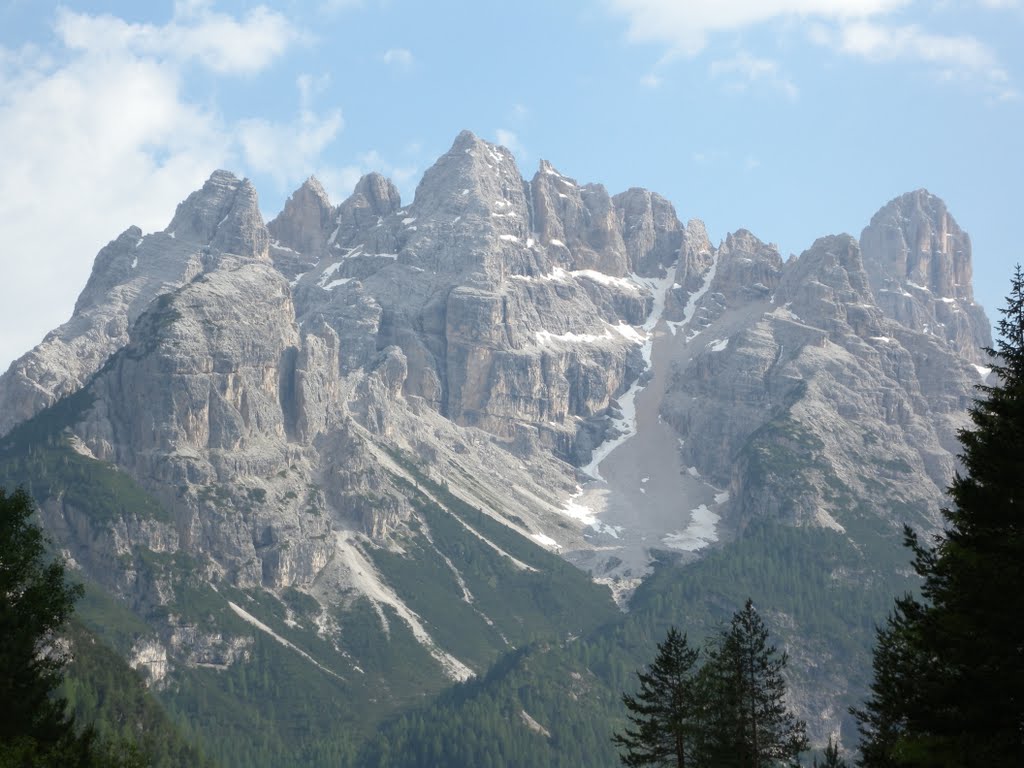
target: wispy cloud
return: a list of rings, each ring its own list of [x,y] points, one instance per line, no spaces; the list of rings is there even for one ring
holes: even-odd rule
[[[843,26],[838,35],[838,46],[843,52],[876,61],[911,59],[935,65],[944,79],[969,79],[982,81],[1000,98],[1011,98],[1016,96],[1007,73],[1000,65],[994,53],[984,44],[971,36],[950,36],[931,33],[915,25],[891,26],[867,22],[860,22]]]
[[[413,65],[415,60],[412,52],[405,48],[392,48],[385,51],[381,57],[383,62],[388,65],[400,70],[409,70]]]
[[[515,132],[504,128],[497,128],[495,134],[497,143],[507,148],[515,155],[521,158],[528,154],[519,137]]]
[[[112,15],[91,15],[62,8],[57,12],[56,31],[61,41],[68,49],[107,55],[122,53],[183,61],[194,61],[216,73],[223,74],[252,74],[262,71],[303,36],[286,17],[263,6],[254,7],[243,17],[237,18],[210,10],[207,3],[193,1],[176,3],[174,16],[168,23],[160,25],[128,22]]]
[[[663,79],[658,75],[653,72],[648,72],[640,78],[640,83],[645,87],[651,89],[657,89],[662,85]]]
[[[710,33],[740,29],[782,18],[793,18],[843,21],[867,18],[906,6],[909,0],[686,0],[607,0],[611,10],[626,17],[628,38],[633,41],[666,44],[677,55],[693,56],[705,49]]]
[[[0,180],[0,225],[8,252],[25,256],[5,261],[7,279],[0,284],[0,366],[38,342],[46,331],[63,322],[88,274],[95,251],[131,223],[149,232],[164,227],[176,205],[217,167],[256,171],[281,161],[286,147],[308,165],[289,167],[298,179],[309,172],[317,153],[343,128],[339,109],[317,113],[311,104],[322,85],[320,78],[300,78],[298,117],[283,124],[257,119],[226,121],[216,105],[188,96],[184,83],[189,67],[202,67],[215,77],[247,75],[267,70],[303,37],[286,17],[260,6],[237,16],[214,12],[204,0],[177,2],[170,20],[162,24],[137,24],[112,16],[59,10],[55,25],[55,47],[45,53],[29,46],[13,50],[0,47],[0,146],[4,146],[4,165]]]
[[[764,87],[781,93],[790,100],[796,100],[800,94],[797,86],[789,79],[781,74],[779,64],[774,60],[752,56],[749,52],[742,51],[730,58],[713,61],[710,66],[710,72],[713,76],[726,78],[732,88],[742,90],[752,87]]]
[[[247,168],[251,171],[268,174],[282,187],[306,176],[326,147],[332,143],[344,126],[341,109],[335,108],[318,115],[311,106],[315,93],[326,87],[328,77],[314,78],[309,75],[301,75],[295,84],[299,92],[300,110],[295,120],[285,122],[254,118],[241,121],[236,130]]]

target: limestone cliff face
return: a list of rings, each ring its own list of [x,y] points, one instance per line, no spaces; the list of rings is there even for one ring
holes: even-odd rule
[[[991,329],[983,310],[973,300],[971,240],[948,211],[944,201],[922,189],[895,198],[876,213],[861,235],[861,245],[869,278],[879,306],[902,325],[948,340],[959,355],[977,362],[983,362],[982,348],[991,346]]]
[[[690,365],[675,372],[663,412],[684,438],[683,459],[731,489],[737,525],[768,516],[799,524],[842,526],[843,510],[857,509],[891,521],[893,508],[902,510],[899,520],[934,526],[944,490],[956,467],[956,430],[966,424],[965,411],[981,374],[957,353],[957,347],[921,329],[907,326],[888,316],[876,300],[859,246],[850,236],[824,237],[798,258],[782,265],[777,256],[766,256],[760,242],[746,234],[728,239],[717,255],[717,275],[693,321],[705,326],[701,341],[713,333],[720,337],[704,343]]]
[[[659,276],[678,261],[683,232],[671,206],[659,196],[636,189],[613,201],[602,188],[579,187],[544,163],[532,183],[522,180],[511,153],[465,132],[423,177],[412,205],[402,209],[395,189],[378,175],[361,179],[353,195],[330,214],[334,229],[328,233],[323,216],[297,215],[295,202],[271,226],[272,232],[289,232],[279,243],[299,253],[304,243],[322,252],[317,263],[294,286],[298,318],[322,318],[342,341],[340,353],[356,348],[350,371],[367,365],[376,350],[395,345],[407,363],[402,393],[420,399],[457,424],[478,427],[516,446],[540,444],[566,458],[582,455],[581,435],[591,428],[587,421],[603,412],[643,369],[636,338],[623,328],[643,324],[655,304],[652,290],[627,276],[634,271]],[[292,200],[310,197],[299,190]]]

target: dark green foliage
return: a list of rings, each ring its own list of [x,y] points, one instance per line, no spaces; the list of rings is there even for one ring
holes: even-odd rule
[[[9,496],[0,487],[0,767],[19,766],[115,767],[141,765],[134,747],[104,742],[92,728],[77,729],[74,718],[65,713],[66,701],[57,694],[68,659],[59,632],[65,627],[82,588],[65,582],[64,565],[59,561],[48,561],[45,540],[39,528],[30,521],[34,506],[26,493],[19,489]]]
[[[701,744],[699,764],[719,768],[765,768],[781,764],[798,765],[798,755],[809,747],[804,724],[791,713],[785,703],[786,683],[782,675],[788,658],[769,643],[768,631],[749,598],[707,651],[708,661],[701,671],[700,688],[703,703]]]
[[[47,562],[44,536],[30,520],[33,510],[32,502],[24,491],[19,489],[9,496],[0,488],[0,744],[9,745],[19,738],[30,738],[42,745],[58,744],[70,726],[63,713],[63,702],[51,698],[60,681],[67,657],[56,644],[58,631],[66,624],[82,588],[68,585],[65,581],[63,564],[57,561]]]
[[[823,758],[821,762],[815,757],[813,763],[813,768],[848,768],[846,761],[840,756],[838,743],[834,738],[830,736],[828,743],[823,752]]]
[[[67,709],[77,722],[93,723],[98,734],[109,743],[135,745],[131,748],[152,768],[188,768],[213,765],[202,757],[194,745],[187,743],[172,723],[166,711],[146,689],[140,676],[126,664],[122,657],[74,618],[64,635],[70,643],[73,658],[67,667],[60,693],[67,702]]]
[[[168,514],[164,507],[129,476],[111,464],[82,455],[72,448],[66,431],[92,404],[92,395],[84,389],[66,397],[15,427],[0,443],[0,485],[8,487],[23,487],[37,500],[60,498],[65,506],[85,512],[95,522],[101,524],[121,519],[127,516],[168,520]]]
[[[862,735],[863,766],[1024,766],[1024,665],[1021,624],[1024,613],[1024,317],[1024,274],[1018,265],[998,328],[1000,337],[993,367],[1000,380],[995,387],[978,387],[983,396],[970,410],[974,428],[960,431],[966,475],[956,474],[949,490],[953,505],[943,511],[947,530],[928,547],[908,527],[905,541],[913,553],[913,567],[923,580],[920,600],[908,595],[898,600],[888,622],[878,632],[871,692],[862,710],[856,711]]]
[[[689,647],[686,636],[671,627],[665,640],[658,645],[658,654],[646,672],[637,672],[640,688],[636,695],[623,694],[623,702],[633,728],[627,728],[613,736],[613,743],[623,749],[621,760],[624,765],[633,767],[653,765],[675,766],[679,768],[694,764],[696,750],[701,740],[701,705],[697,697],[696,664],[700,651]]]

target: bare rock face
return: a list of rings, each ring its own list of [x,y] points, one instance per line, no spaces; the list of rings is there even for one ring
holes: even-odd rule
[[[991,346],[991,328],[982,308],[974,302],[972,282],[972,254],[970,238],[957,224],[941,199],[922,189],[894,199],[876,213],[861,235],[861,245],[868,274],[879,305],[888,315],[905,326],[941,337],[952,343],[959,354],[976,362],[983,362],[982,348]]]
[[[590,269],[614,276],[622,276],[628,273],[630,264],[619,222],[610,197],[604,187],[598,184],[577,185],[576,181],[561,174],[544,160],[530,185],[535,229],[539,235],[540,242],[558,249],[552,253],[564,265],[575,270]]]
[[[208,243],[213,256],[223,253],[268,261],[269,236],[262,220],[255,189],[247,179],[240,181],[228,171],[216,171],[199,191],[193,193],[180,205],[166,231],[170,236],[197,243]]]
[[[671,203],[659,195],[643,189],[634,188],[614,196],[613,202],[618,220],[618,228],[622,233],[624,246],[628,255],[631,271],[641,275],[661,276],[663,270],[671,267],[679,261],[680,250],[684,237],[684,230]]]
[[[271,238],[270,255],[275,267],[290,280],[314,265],[325,249],[331,227],[333,210],[325,190],[315,177],[311,177],[289,197],[282,212],[268,224],[267,228]]]
[[[137,227],[129,228],[98,254],[89,280],[77,302],[72,319],[47,335],[41,344],[14,362],[0,380],[0,435],[62,397],[82,387],[112,353],[127,344],[130,327],[155,298],[181,286],[205,270],[214,267],[223,253],[254,260],[266,260],[268,237],[261,220],[255,191],[248,181],[242,181],[225,171],[216,171],[202,188],[181,204],[166,231],[143,236]]]
[[[134,326],[130,343],[114,357],[93,384],[93,393],[106,405],[102,418],[83,426],[81,434],[98,457],[132,469],[134,475],[169,482],[187,480],[193,483],[225,482],[234,474],[261,474],[282,463],[286,452],[285,397],[299,343],[288,284],[269,264],[243,262],[203,274],[173,294],[160,298]],[[209,465],[196,459],[198,455],[209,457]],[[231,457],[225,464],[218,460],[229,453]]]
[[[841,510],[858,509],[888,520],[892,507],[901,509],[902,518],[927,527],[936,525],[944,488],[955,469],[956,430],[966,424],[965,409],[979,375],[946,344],[926,332],[906,327],[888,317],[876,303],[857,241],[846,235],[821,238],[807,252],[785,264],[748,233],[736,233],[718,251],[715,278],[693,320],[718,337],[705,344],[689,365],[674,374],[661,413],[683,436],[683,460],[730,489],[736,524],[742,528],[750,520],[773,518],[800,525],[844,526]]]

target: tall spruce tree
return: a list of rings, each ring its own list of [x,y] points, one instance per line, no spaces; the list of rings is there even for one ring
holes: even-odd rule
[[[769,644],[769,633],[749,598],[743,609],[737,612],[707,654],[708,662],[702,670],[700,687],[704,705],[700,717],[704,731],[700,753],[701,764],[721,768],[764,768],[781,765],[798,765],[798,755],[809,748],[805,725],[790,711],[785,702],[786,684],[782,674],[788,657]]]
[[[695,690],[696,664],[700,651],[689,647],[686,635],[682,635],[672,626],[664,642],[658,644],[658,654],[646,672],[637,672],[640,688],[636,695],[623,694],[623,702],[629,712],[628,718],[634,727],[613,735],[613,742],[625,750],[620,755],[623,765],[632,767],[649,766],[673,766],[677,768],[694,768],[697,764],[694,759],[698,732],[698,704]]]
[[[920,600],[908,596],[898,599],[887,624],[879,630],[873,662],[874,678],[864,709],[855,711],[862,737],[862,766],[1024,766],[1024,449],[1024,274],[1018,264],[998,328],[997,350],[989,350],[998,380],[995,385],[978,387],[982,396],[969,411],[974,428],[960,431],[965,474],[956,474],[948,491],[953,505],[942,511],[947,529],[928,547],[908,528],[905,533],[915,569],[923,581]]]

